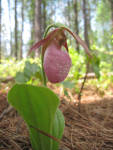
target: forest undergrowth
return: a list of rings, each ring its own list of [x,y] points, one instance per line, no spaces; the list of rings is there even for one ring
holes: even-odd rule
[[[65,95],[61,87],[57,87],[51,84],[48,84],[49,88],[54,89],[54,92],[60,97],[61,101],[60,108],[62,111],[64,115],[65,119],[65,128],[63,137],[60,145],[60,149],[63,150],[109,150],[107,149],[112,150],[113,148],[113,109],[112,111],[113,105],[113,87],[111,86],[108,90],[104,91],[104,95],[101,94],[97,89],[92,86],[87,85],[84,89],[82,95],[80,113],[78,110],[77,99],[77,95],[74,91],[69,89],[67,90],[68,94],[68,96]],[[10,112],[5,114],[1,120],[0,118],[0,149],[3,150],[32,150],[30,145],[28,131],[26,126],[23,120],[22,119],[14,109],[10,109],[12,110]],[[9,106],[8,102],[7,101],[7,93],[9,89],[6,83],[2,84],[2,88],[0,90],[0,116]]]

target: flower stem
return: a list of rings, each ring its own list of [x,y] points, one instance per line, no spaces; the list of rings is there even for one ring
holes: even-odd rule
[[[88,60],[86,67],[86,71],[82,85],[80,89],[80,91],[78,95],[78,110],[80,113],[81,109],[81,98],[83,89],[87,78],[87,76],[89,69],[89,62]]]
[[[43,56],[41,54],[41,62],[42,68],[43,78],[43,82],[44,86],[48,86],[45,84],[47,83],[46,78],[45,71],[44,73],[43,61]]]

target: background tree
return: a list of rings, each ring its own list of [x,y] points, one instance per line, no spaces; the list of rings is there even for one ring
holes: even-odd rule
[[[73,21],[75,21],[71,18],[73,18],[73,1],[71,0],[67,0],[67,3],[65,7],[64,6],[64,10],[63,14],[65,18],[66,22],[65,20],[65,23],[68,27],[73,28]]]
[[[34,36],[35,26],[35,0],[30,1],[32,0],[27,0],[25,4],[25,8],[26,12],[25,10],[27,20],[28,20],[30,27],[30,36],[29,43],[28,43],[30,47],[34,44],[35,40],[35,34]]]
[[[8,6],[9,18],[9,24],[10,36],[10,56],[13,56],[13,52],[12,41],[12,35],[11,22],[11,7],[10,0],[8,0]]]
[[[62,23],[69,27],[72,31],[77,33],[82,39],[83,37],[90,49],[94,49],[103,48],[104,50],[111,51],[113,45],[112,41],[113,21],[113,13],[112,9],[113,5],[113,0],[107,0],[109,1],[103,0],[78,0],[53,0],[15,0],[13,1],[7,0],[9,16],[9,22],[5,23],[3,21],[1,25],[2,27],[2,35],[4,34],[3,32],[6,32],[5,27],[10,28],[7,30],[9,30],[7,34],[5,33],[6,37],[4,35],[2,38],[2,51],[2,55],[9,56],[7,55],[13,56],[17,59],[18,57],[22,59],[23,48],[25,48],[24,54],[26,54],[30,47],[36,42],[40,40],[45,29],[48,25],[53,23],[58,22]],[[75,46],[78,51],[82,48],[80,47],[79,47],[78,43],[73,42],[73,38],[72,40],[70,36],[69,39],[68,44]],[[2,7],[3,11],[7,8],[3,5]],[[29,33],[29,36],[25,38],[26,33],[24,32],[27,32],[27,36]],[[29,42],[24,42],[26,41],[27,38]],[[29,28],[27,31],[25,29]],[[9,55],[9,51],[10,49],[10,53]]]
[[[88,33],[88,24],[89,26],[88,21],[88,11],[86,6],[87,6],[86,0],[83,0],[83,12],[84,26],[84,38],[86,43],[89,48],[90,46]]]
[[[79,28],[78,15],[78,1],[77,0],[73,0],[74,9],[75,21],[75,30],[76,34],[80,35],[79,34]],[[78,51],[79,53],[79,44],[76,40],[76,48]]]
[[[42,0],[42,34],[43,34],[47,26],[47,9],[46,11],[47,4],[47,0]]]
[[[2,10],[1,0],[0,1],[0,64],[1,62],[1,56],[2,52],[1,39],[1,25],[2,21],[1,23]]]
[[[110,1],[102,0],[99,2],[98,0],[97,7],[97,12],[96,19],[97,23],[96,25],[98,30],[97,31],[97,36],[99,37],[98,40],[98,44],[100,47],[104,46],[104,50],[106,49],[107,51],[111,51],[112,47],[111,38],[112,34],[111,29],[111,4],[108,2]]]
[[[21,6],[22,4],[21,9],[21,18],[22,22],[21,31],[21,35],[20,48],[20,59],[24,58],[23,57],[23,37],[24,23],[24,5],[25,1],[24,3],[25,0],[22,0],[22,2]]]
[[[16,60],[18,59],[18,29],[17,16],[17,0],[15,0],[15,48],[14,52]]]
[[[112,30],[112,35],[113,33],[113,0],[109,0],[111,7],[111,18]]]
[[[40,39],[41,41],[41,0],[35,0],[35,42],[39,41]]]

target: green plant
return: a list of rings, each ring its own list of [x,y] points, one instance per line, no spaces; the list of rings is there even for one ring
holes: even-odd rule
[[[31,63],[31,62],[27,60],[25,63],[25,65],[23,71],[20,71],[16,73],[15,79],[16,83],[21,83],[19,84],[25,83],[29,81],[33,78],[38,78],[41,82],[42,80],[42,71],[40,66],[35,63]]]
[[[64,127],[64,119],[62,114],[58,107],[59,105],[59,99],[51,90],[46,87],[42,87],[24,84],[17,84],[9,91],[8,95],[8,99],[9,103],[15,107],[19,113],[23,118],[27,124],[29,130],[30,138],[33,150],[58,150],[60,139],[62,138]],[[46,79],[48,78],[49,81],[53,83],[58,83],[62,81],[67,77],[69,70],[71,66],[71,61],[70,57],[68,53],[68,49],[66,40],[66,36],[64,32],[64,31],[68,31],[85,49],[85,51],[88,55],[88,56],[92,57],[88,49],[86,44],[75,34],[74,34],[67,28],[61,25],[57,24],[58,25],[53,25],[49,26],[45,32],[44,37],[44,39],[35,44],[31,49],[30,52],[37,49],[38,48],[42,45],[42,70],[43,76],[44,86],[46,86]],[[28,79],[37,72],[37,67],[35,64],[31,64],[27,61],[24,70],[23,75],[28,77]],[[53,27],[57,28],[56,29],[52,31],[47,35],[48,31]],[[65,47],[67,51],[62,51],[62,46],[64,46]],[[70,86],[74,86],[71,83]],[[66,87],[66,83],[64,83],[65,85]]]
[[[60,140],[61,139],[64,127],[64,119],[62,114],[58,108],[59,104],[59,100],[57,96],[49,89],[45,87],[38,87],[30,85],[22,84],[18,85],[18,84],[12,88],[8,94],[8,98],[9,102],[10,103],[14,106],[25,121],[27,123],[30,135],[31,142],[33,149],[34,150],[57,150],[58,148],[59,143],[53,139],[46,135],[46,136],[41,133],[42,130],[43,132],[53,136]]]

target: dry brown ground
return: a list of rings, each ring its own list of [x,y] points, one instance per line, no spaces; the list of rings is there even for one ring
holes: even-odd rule
[[[66,125],[61,145],[61,150],[113,150],[113,88],[111,88],[106,92],[104,96],[100,96],[100,92],[97,89],[87,86],[84,90],[82,97],[81,111],[79,114],[76,98],[77,96],[73,90],[68,90],[68,93],[69,97],[66,97],[63,92],[61,87],[58,88],[58,87],[51,85],[48,86],[53,89],[59,95],[61,99],[61,103],[60,108],[62,111],[64,115],[66,123],[65,122]],[[12,110],[11,112],[4,116],[2,120],[0,122],[0,150],[32,150],[30,145],[28,133],[25,123],[22,120],[15,110]],[[8,106],[7,98],[6,97],[8,89],[6,85],[2,85],[2,87],[0,90],[0,115]],[[103,95],[102,92],[101,95]]]

